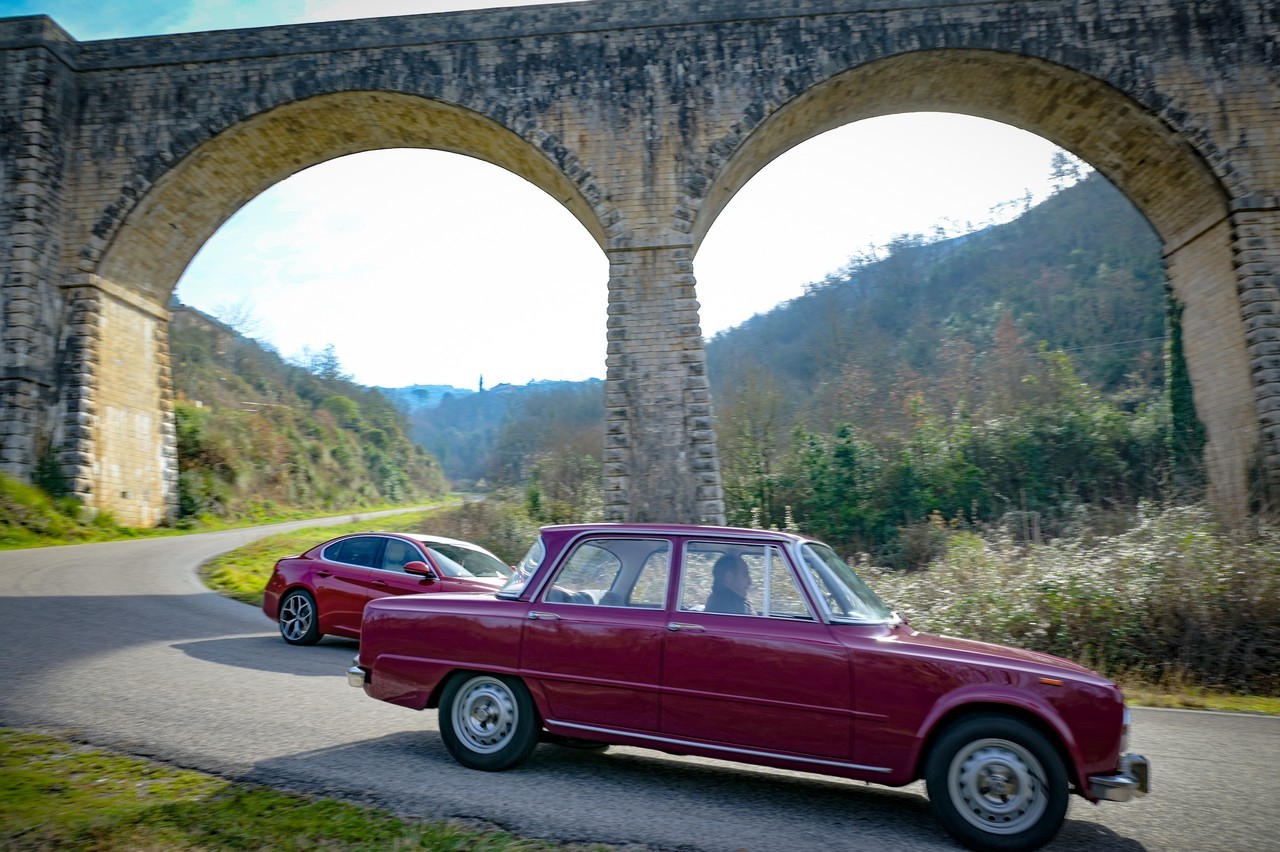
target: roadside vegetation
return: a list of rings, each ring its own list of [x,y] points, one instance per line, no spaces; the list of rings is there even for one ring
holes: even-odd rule
[[[1024,543],[1008,530],[994,529],[984,534],[950,529],[936,516],[933,529],[942,552],[924,570],[906,571],[859,565],[860,574],[917,629],[1032,649],[1078,661],[1117,680],[1131,693],[1163,706],[1156,696],[1183,696],[1174,706],[1208,706],[1276,712],[1280,707],[1280,526],[1259,523],[1248,530],[1224,531],[1203,506],[1161,508],[1143,503],[1129,528],[1104,536],[1084,530],[1044,543]]]
[[[148,534],[144,531],[119,526],[109,514],[103,513],[91,517],[83,513],[80,503],[73,498],[55,499],[41,488],[20,482],[4,474],[0,474],[0,549],[5,549],[111,540]]]
[[[463,850],[481,852],[605,849],[601,846],[567,847],[458,823],[401,819],[385,811],[329,799],[290,794],[258,786],[239,784],[188,770],[116,754],[40,734],[0,729],[0,848],[15,852],[69,849],[103,852],[110,850],[238,850],[283,849],[353,852],[360,850]]]

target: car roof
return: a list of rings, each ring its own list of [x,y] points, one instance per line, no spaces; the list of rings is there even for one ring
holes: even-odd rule
[[[380,531],[365,531],[367,532],[351,533],[338,537],[332,540],[337,541],[347,538],[358,536],[387,536],[411,539],[424,544],[448,544],[488,553],[486,549],[472,542],[440,536],[406,532]]]
[[[595,523],[548,525],[541,528],[542,532],[559,535],[570,534],[579,534],[598,531],[606,532],[695,536],[704,535],[739,537],[768,538],[776,540],[793,542],[812,541],[811,537],[792,532],[735,527],[685,524],[651,523]]]

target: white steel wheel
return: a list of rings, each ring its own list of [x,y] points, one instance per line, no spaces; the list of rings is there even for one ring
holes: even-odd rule
[[[1007,740],[991,738],[974,741],[955,754],[948,771],[948,789],[954,806],[964,818],[982,830],[997,834],[1017,834],[1041,820],[1047,807],[1044,769],[1031,753],[1016,743]]]
[[[455,676],[446,687],[440,703],[440,728],[446,747],[458,762],[471,768],[493,771],[509,768],[525,760],[537,744],[539,724],[535,707],[523,683],[515,678],[485,674],[465,674]]]
[[[1000,715],[981,715],[966,718],[948,728],[932,747],[926,766],[925,777],[931,805],[940,823],[955,838],[971,849],[1022,852],[1037,849],[1049,842],[1061,826],[1068,804],[1068,780],[1063,760],[1043,733],[1024,721]]]

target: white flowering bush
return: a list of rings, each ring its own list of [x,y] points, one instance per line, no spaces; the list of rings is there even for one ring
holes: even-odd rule
[[[945,554],[922,571],[904,572],[871,567],[862,556],[858,569],[878,593],[917,629],[1038,650],[1075,660],[1111,675],[1158,683],[1178,682],[1264,694],[1280,694],[1280,527],[1259,521],[1246,531],[1222,530],[1204,506],[1159,507],[1142,504],[1132,527],[1106,539],[1083,532],[1043,544],[1023,545],[1006,532],[950,532]]]

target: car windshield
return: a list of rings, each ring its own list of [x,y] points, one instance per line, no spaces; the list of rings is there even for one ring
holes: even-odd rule
[[[511,573],[511,569],[494,556],[488,552],[445,543],[424,544],[441,571],[448,577],[494,577],[507,578]]]
[[[897,616],[855,573],[828,545],[810,541],[802,546],[805,565],[821,597],[826,603],[833,617],[838,620],[846,620],[885,622],[897,620]]]
[[[524,589],[545,556],[546,549],[540,536],[520,561],[515,567],[515,571],[510,576],[506,584],[499,590],[498,595],[502,597],[516,598]]]

